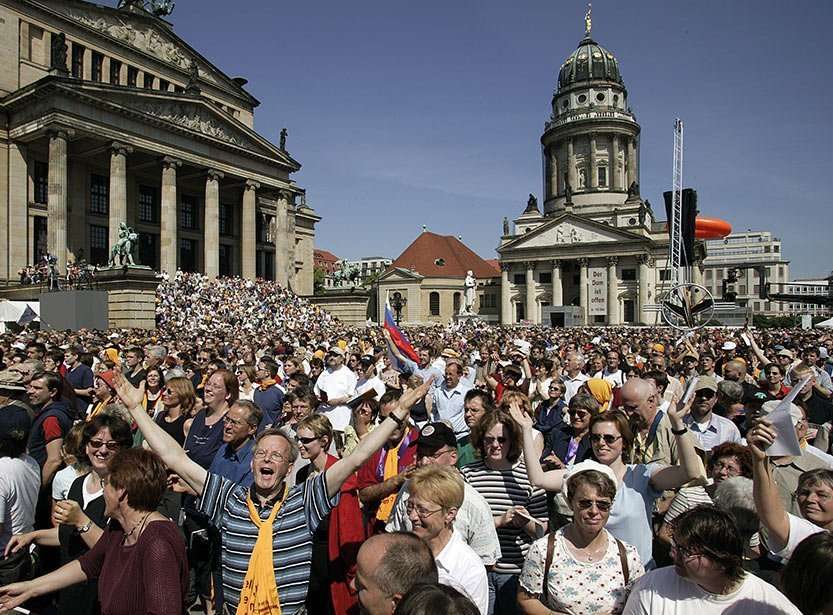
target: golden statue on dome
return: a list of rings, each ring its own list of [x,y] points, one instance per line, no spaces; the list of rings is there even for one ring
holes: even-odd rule
[[[588,3],[588,7],[584,17],[585,25],[585,36],[589,38],[591,36],[592,24],[592,3]]]

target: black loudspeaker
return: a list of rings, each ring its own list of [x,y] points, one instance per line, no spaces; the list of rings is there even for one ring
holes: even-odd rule
[[[693,189],[688,188],[683,190],[682,195],[682,217],[681,221],[682,241],[681,266],[688,266],[694,263],[694,252],[695,230],[697,211],[697,192]],[[667,191],[663,193],[668,224],[669,235],[671,231],[672,203],[673,191]]]
[[[68,329],[73,331],[83,328],[106,330],[109,325],[108,293],[104,291],[71,290],[41,293],[40,298],[40,318],[43,327],[62,330]]]

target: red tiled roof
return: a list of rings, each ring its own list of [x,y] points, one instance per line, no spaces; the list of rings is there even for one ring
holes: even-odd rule
[[[337,256],[326,250],[320,249],[314,249],[314,260],[317,260],[336,263],[340,260]]]
[[[444,236],[426,231],[420,234],[390,266],[413,270],[425,277],[440,277],[465,278],[467,270],[471,270],[478,279],[491,278],[500,275],[500,271],[479,256],[454,236]]]
[[[494,275],[499,276],[501,272],[499,261],[498,259],[486,259],[486,263],[490,265],[493,269],[494,271]]]

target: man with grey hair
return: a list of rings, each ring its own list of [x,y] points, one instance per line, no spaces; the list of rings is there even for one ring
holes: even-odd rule
[[[376,535],[364,542],[358,552],[356,574],[352,582],[363,612],[369,615],[392,615],[402,597],[417,583],[438,583],[438,570],[431,550],[423,540],[411,533],[395,532]]]
[[[565,403],[569,404],[570,399],[575,395],[578,389],[590,378],[582,372],[585,364],[585,357],[580,353],[576,351],[571,351],[566,354],[564,361],[564,373],[561,378],[565,387],[565,391],[562,397]]]
[[[146,356],[146,369],[150,369],[156,367],[161,367],[167,357],[168,352],[165,346],[161,345],[152,345],[147,349]]]

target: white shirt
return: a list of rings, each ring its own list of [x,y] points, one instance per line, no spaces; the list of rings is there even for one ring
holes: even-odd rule
[[[672,565],[648,573],[636,581],[635,585],[623,611],[623,615],[716,615],[727,613],[734,615],[801,615],[799,610],[782,594],[773,586],[753,575],[746,573],[739,588],[730,594],[723,595],[711,594],[695,583],[678,575]]]
[[[355,395],[357,396],[372,388],[376,391],[375,400],[378,402],[386,391],[386,387],[383,381],[378,376],[374,376],[369,379],[360,378],[357,382],[355,391]]]
[[[315,384],[314,389],[315,394],[320,397],[321,391],[326,392],[328,399],[351,397],[356,388],[357,376],[347,366],[343,365],[337,369],[332,371],[328,369],[322,372]],[[316,411],[327,416],[331,423],[334,431],[343,431],[345,427],[349,425],[352,413],[349,407],[343,404],[335,406],[328,403],[322,403]]]
[[[609,372],[607,366],[604,370],[597,372],[594,376],[594,378],[606,380],[612,387],[622,387],[626,379],[624,372],[620,369],[619,369],[614,372]]]
[[[785,560],[790,559],[796,547],[805,539],[813,535],[827,530],[803,518],[787,513],[789,525],[789,533],[787,543],[781,550],[774,550],[776,546],[781,546],[774,544],[774,540],[770,539],[773,554]]]
[[[485,566],[493,565],[502,557],[498,537],[494,524],[492,512],[488,503],[482,495],[468,483],[464,483],[464,501],[458,511],[453,525],[455,532],[480,558]],[[406,506],[410,496],[409,489],[409,484],[407,480],[400,490],[385,529],[389,532],[403,531],[410,532],[413,528],[407,513]]]
[[[37,462],[25,453],[18,458],[0,457],[0,524],[3,528],[0,532],[0,554],[4,551],[10,538],[14,534],[18,534],[33,531],[35,512],[41,481],[41,473]]]
[[[575,395],[578,390],[586,381],[590,379],[586,374],[580,372],[575,378],[570,378],[566,373],[562,375],[562,381],[565,386],[565,391],[563,397],[566,404],[569,404],[570,399]]]
[[[828,468],[833,469],[833,455],[828,454],[814,446],[808,444],[803,450],[807,453],[811,454],[824,462],[828,467]]]
[[[477,607],[481,615],[486,615],[488,611],[488,583],[486,570],[481,560],[477,555],[462,539],[457,532],[453,530],[451,538],[444,548],[435,558],[438,571],[438,582],[453,587],[468,597]]]

